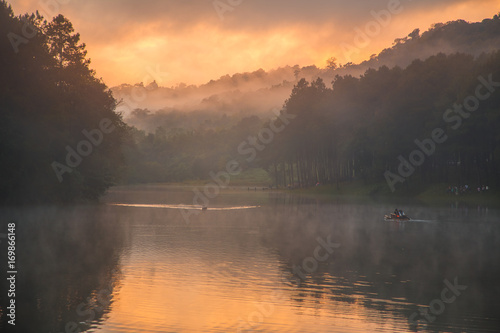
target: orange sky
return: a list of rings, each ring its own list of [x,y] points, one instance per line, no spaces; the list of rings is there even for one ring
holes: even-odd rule
[[[292,1],[276,0],[272,2],[261,0],[188,0],[184,1],[164,0],[146,0],[142,1],[124,0],[18,0],[10,2],[16,14],[39,10],[46,18],[61,13],[70,19],[86,44],[93,67],[109,86],[125,83],[150,82],[154,79],[162,86],[171,86],[179,83],[200,84],[227,74],[256,70],[260,68],[267,70],[286,65],[316,65],[324,68],[327,59],[332,56],[336,57],[339,63],[359,62],[391,45],[395,38],[404,37],[417,27],[424,31],[434,23],[460,19],[476,21],[491,17],[500,11],[500,2],[496,0],[473,0],[469,1],[453,0],[364,0],[351,3],[335,0]],[[390,12],[386,26],[377,23],[372,13]],[[373,29],[368,39],[362,40],[363,44],[356,37],[359,31],[366,32],[367,26]],[[349,60],[345,50],[356,48]]]

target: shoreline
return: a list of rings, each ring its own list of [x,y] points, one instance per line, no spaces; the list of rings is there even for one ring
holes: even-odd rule
[[[385,189],[387,184],[378,184],[362,185],[353,181],[352,183],[340,183],[338,189],[336,185],[322,185],[314,187],[291,190],[288,191],[309,195],[328,197],[335,199],[342,198],[365,199],[380,199],[385,201],[394,200],[395,202],[402,201],[414,200],[423,204],[430,205],[464,204],[469,205],[486,205],[495,208],[500,208],[500,192],[489,189],[487,192],[478,193],[473,191],[469,193],[457,195],[446,193],[447,186],[444,184],[437,184],[424,187],[419,189],[407,190],[397,190],[393,193]]]
[[[481,206],[486,205],[493,208],[500,208],[500,192],[491,189],[486,192],[478,193],[473,191],[469,193],[458,195],[446,193],[447,185],[443,184],[437,184],[416,189],[409,190],[405,189],[397,190],[393,193],[388,189],[385,183],[371,184],[365,185],[360,182],[345,182],[338,185],[322,185],[306,188],[297,188],[293,189],[285,188],[269,188],[269,186],[261,183],[250,183],[242,181],[231,182],[221,191],[241,191],[274,192],[284,193],[317,197],[328,200],[334,200],[345,199],[349,200],[392,201],[395,203],[413,201],[432,206],[436,205],[440,206],[454,204],[477,205]],[[165,183],[149,183],[121,184],[111,187],[114,188],[125,186],[165,186],[189,188],[202,187],[212,182],[209,180],[190,180],[192,181]]]

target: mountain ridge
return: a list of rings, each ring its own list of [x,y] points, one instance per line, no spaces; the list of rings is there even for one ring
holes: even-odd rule
[[[183,83],[170,87],[160,87],[155,81],[145,86],[142,82],[134,85],[124,84],[110,88],[116,99],[121,101],[116,110],[123,114],[125,121],[131,125],[152,132],[159,126],[169,127],[162,115],[174,112],[188,113],[192,112],[234,116],[239,119],[252,115],[267,117],[279,110],[289,95],[295,83],[302,78],[310,80],[320,77],[326,82],[331,82],[338,76],[352,75],[358,77],[364,74],[369,68],[392,67],[405,67],[418,58],[422,60],[439,53],[449,54],[464,53],[476,56],[500,49],[500,18],[497,13],[493,18],[471,23],[463,20],[450,21],[446,23],[437,23],[420,35],[420,29],[416,29],[404,37],[395,39],[392,46],[384,49],[377,55],[372,55],[369,59],[357,64],[334,64],[335,68],[319,68],[314,65],[301,67],[288,65],[267,71],[261,69],[251,72],[228,74],[200,85],[188,85]]]

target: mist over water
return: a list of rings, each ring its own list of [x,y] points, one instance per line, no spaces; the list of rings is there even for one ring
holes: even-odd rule
[[[396,208],[393,202],[336,200],[327,202],[319,198],[243,188],[228,189],[212,200],[208,208],[221,208],[199,212],[186,221],[182,216],[183,205],[193,205],[193,194],[190,187],[154,186],[114,187],[100,205],[77,205],[65,207],[26,207],[1,210],[2,229],[11,220],[17,220],[18,291],[17,328],[24,332],[64,332],[69,329],[93,332],[330,332],[417,331],[416,320],[423,332],[495,332],[500,326],[498,277],[500,272],[499,211],[492,208],[457,206],[428,207],[412,202],[397,202],[397,208],[403,209],[414,220],[402,223],[384,221],[383,216]],[[453,285],[455,280],[464,290],[442,309],[438,305],[447,281]],[[418,314],[413,325],[409,317],[425,308],[433,321],[424,327],[425,317]],[[1,330],[7,329],[6,317],[2,315]],[[2,293],[0,300],[3,304],[6,296]],[[2,291],[7,283],[2,279]]]
[[[500,14],[473,23],[457,18],[478,19],[495,6],[445,1],[429,3],[359,2],[354,6],[335,1],[317,3],[218,1],[210,3],[151,1],[128,5],[111,1],[0,1],[0,87],[0,149],[1,163],[0,222],[0,332],[82,333],[191,332],[498,332],[500,325],[500,241],[500,154]],[[408,221],[384,221],[384,216],[399,208],[412,218]],[[203,189],[163,184],[195,183],[210,181]],[[141,82],[108,87],[108,83],[127,78]],[[408,197],[441,200],[442,204],[426,205]],[[372,194],[362,198],[338,197],[338,193]],[[264,186],[218,188],[228,183]],[[496,206],[473,206],[459,201],[491,203]],[[158,184],[116,187],[112,184]],[[424,32],[431,19],[441,20]],[[351,57],[367,59],[353,64]]]

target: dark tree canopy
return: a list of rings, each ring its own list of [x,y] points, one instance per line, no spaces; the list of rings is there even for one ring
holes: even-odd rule
[[[457,44],[465,45],[483,35],[487,41],[496,41],[500,20],[498,16],[473,25],[458,21],[435,27],[422,34],[416,29],[392,48],[384,51],[362,66],[378,61],[377,69],[369,68],[362,76],[337,75],[331,85],[323,79],[300,79],[307,73],[318,73],[314,65],[295,72],[295,85],[281,112],[295,117],[264,146],[256,142],[259,132],[273,127],[275,119],[261,119],[241,105],[245,116],[240,116],[194,111],[190,114],[177,112],[151,114],[148,110],[134,110],[133,119],[148,121],[151,133],[126,126],[115,110],[117,102],[103,82],[90,67],[84,44],[70,22],[61,14],[49,22],[37,14],[16,16],[4,0],[0,2],[0,144],[2,203],[95,200],[122,177],[123,182],[167,182],[209,178],[209,173],[223,170],[228,160],[238,160],[243,170],[261,168],[269,172],[278,187],[304,187],[322,183],[338,184],[343,181],[360,180],[367,184],[385,184],[384,175],[388,172],[397,174],[401,156],[407,159],[417,147],[415,141],[430,138],[436,128],[442,128],[448,139],[436,147],[403,183],[394,183],[400,189],[440,182],[455,184],[500,184],[500,88],[495,83],[489,96],[467,117],[447,122],[444,113],[474,94],[479,82],[478,77],[500,83],[500,52],[494,42],[490,48],[480,47],[485,53],[469,52],[448,55],[440,53],[394,67],[382,66],[385,58],[409,59],[404,54],[421,54],[412,51],[447,36]],[[333,75],[336,62],[331,57],[327,71]],[[242,154],[238,147],[247,152],[255,151],[256,159]],[[226,79],[247,81],[249,75]],[[262,72],[251,74],[260,77]]]
[[[478,77],[500,83],[500,51],[475,57],[464,54],[445,55],[440,53],[425,60],[416,60],[406,68],[389,68],[369,69],[362,77],[338,76],[329,88],[320,78],[310,82],[304,79],[298,81],[281,111],[296,116],[283,131],[275,134],[273,140],[258,152],[256,159],[250,163],[245,162],[245,156],[238,154],[237,147],[264,128],[269,128],[269,120],[262,120],[256,117],[247,117],[236,123],[229,121],[225,127],[201,126],[187,130],[160,127],[153,133],[134,130],[135,149],[126,151],[131,164],[128,180],[133,182],[174,181],[208,178],[209,172],[222,170],[225,163],[233,159],[240,160],[243,169],[259,167],[268,171],[278,186],[308,187],[317,184],[336,184],[357,179],[368,185],[379,184],[389,192],[385,177],[386,170],[397,175],[401,156],[408,160],[411,153],[420,147],[414,142],[429,139],[436,128],[442,128],[448,139],[442,143],[435,143],[435,148],[404,182],[394,184],[397,189],[411,189],[439,183],[479,185],[488,184],[500,185],[500,87],[492,87],[497,89],[456,127],[456,121],[445,121],[445,112],[456,104],[464,104],[468,96],[474,96],[476,88],[481,82]]]
[[[4,203],[31,202],[62,202],[80,200],[95,200],[111,185],[115,183],[123,164],[121,146],[125,133],[121,117],[114,112],[116,102],[103,82],[95,76],[95,72],[89,68],[90,60],[86,58],[85,44],[81,44],[79,34],[75,32],[71,23],[62,14],[48,22],[37,14],[16,16],[6,1],[0,1],[0,62],[0,131],[1,179],[2,189],[0,201]],[[68,155],[71,150],[76,151],[69,159],[72,166],[68,165]],[[107,130],[114,129],[105,133],[100,130],[101,122]],[[96,129],[102,132],[102,138],[97,134]],[[93,142],[87,136],[93,133]]]
[[[500,51],[476,57],[463,54],[448,55],[439,54],[422,61],[417,59],[405,69],[381,67],[377,70],[371,69],[359,78],[348,76],[336,78],[331,89],[325,87],[320,79],[310,83],[304,80],[298,82],[284,106],[284,111],[298,116],[280,138],[274,141],[267,151],[265,162],[280,174],[276,176],[276,183],[287,186],[310,186],[318,183],[334,183],[359,179],[368,182],[385,183],[384,175],[387,170],[398,175],[399,155],[409,160],[412,152],[422,148],[416,144],[415,140],[427,142],[424,160],[404,182],[397,182],[395,186],[412,186],[445,182],[456,184],[478,185],[492,183],[500,186]],[[441,129],[447,138],[444,142],[428,143],[436,129]],[[487,98],[480,99],[476,97],[478,84]],[[463,105],[464,116],[454,111],[456,105]],[[480,101],[475,111],[474,101]]]

